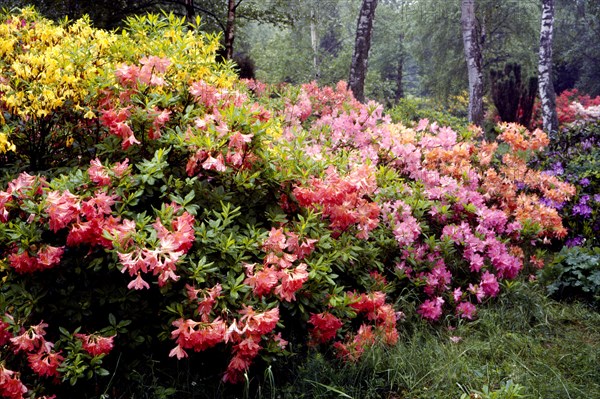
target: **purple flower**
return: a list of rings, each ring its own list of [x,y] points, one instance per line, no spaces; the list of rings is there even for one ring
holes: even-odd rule
[[[574,206],[573,205],[572,214],[575,215],[580,215],[584,217],[588,217],[592,215],[592,208],[588,205],[580,203]]]
[[[589,186],[590,182],[591,181],[587,178],[584,178],[580,180],[579,183],[582,187],[586,187]]]
[[[594,201],[598,203],[600,203],[600,194],[595,194],[593,197]]]
[[[552,172],[556,175],[561,175],[564,173],[564,169],[561,162],[556,162],[552,167]]]
[[[564,206],[564,202],[557,202],[553,200],[546,197],[542,197],[539,201],[542,205],[553,208],[560,211]]]
[[[567,240],[564,244],[568,247],[581,246],[585,242],[585,238],[581,236],[579,236]]]

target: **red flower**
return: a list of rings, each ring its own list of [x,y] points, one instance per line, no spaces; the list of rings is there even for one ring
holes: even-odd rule
[[[343,323],[336,317],[329,313],[325,312],[320,314],[312,314],[308,322],[314,326],[310,332],[313,341],[317,343],[324,343],[332,339],[336,336],[338,330],[342,327]]]
[[[28,354],[28,361],[31,368],[34,372],[40,376],[55,377],[59,377],[60,375],[57,369],[64,360],[64,357],[58,353],[52,351],[53,344],[49,342],[45,342],[39,352]]]
[[[88,335],[86,334],[78,334],[80,333],[74,335],[81,341],[83,345],[83,349],[91,355],[96,356],[108,354],[113,349],[115,336],[105,337],[99,335],[93,334]]]

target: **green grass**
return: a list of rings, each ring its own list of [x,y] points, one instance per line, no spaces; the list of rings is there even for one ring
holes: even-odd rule
[[[559,303],[547,298],[540,288],[517,282],[499,298],[481,309],[476,321],[459,324],[453,331],[444,324],[433,326],[419,320],[407,320],[400,326],[402,335],[399,344],[393,348],[374,348],[357,364],[342,364],[315,352],[295,371],[293,381],[278,387],[276,394],[263,392],[265,398],[458,398],[463,394],[471,394],[471,398],[585,398],[600,397],[600,315],[584,305]],[[461,337],[461,341],[457,343],[450,341],[452,336]],[[487,390],[489,395],[477,395]]]

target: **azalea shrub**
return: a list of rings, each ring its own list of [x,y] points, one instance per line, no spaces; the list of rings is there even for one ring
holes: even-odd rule
[[[560,93],[556,99],[556,104],[557,116],[559,121],[559,125],[564,126],[589,117],[587,110],[591,110],[592,113],[597,113],[597,107],[600,106],[600,96],[592,97],[584,93],[580,93],[577,89],[568,89]],[[541,127],[542,125],[541,107],[540,107],[539,101],[534,104],[534,120],[531,124],[535,127]]]
[[[393,122],[378,103],[359,104],[343,82],[334,87],[269,85],[234,78],[230,66],[215,63],[216,40],[172,16],[148,16],[132,20],[122,33],[96,31],[83,20],[61,26],[60,34],[48,42],[37,39],[44,25],[51,33],[57,27],[28,10],[4,17],[3,34],[18,35],[22,60],[6,50],[2,55],[3,78],[0,99],[4,120],[6,178],[0,193],[0,346],[0,396],[11,398],[75,395],[127,394],[133,377],[115,370],[147,370],[157,366],[164,375],[173,375],[177,361],[196,361],[207,374],[234,385],[282,356],[330,348],[340,358],[353,361],[372,343],[394,344],[398,338],[399,321],[409,316],[397,305],[413,299],[415,313],[432,324],[476,319],[478,306],[498,295],[504,282],[543,267],[542,247],[568,235],[557,210],[541,199],[565,202],[575,193],[574,187],[555,176],[530,168],[526,162],[549,143],[545,133],[512,124],[501,125],[498,142],[481,141],[478,128],[454,130],[423,119],[412,127]],[[70,47],[73,58],[96,51],[90,58],[97,68],[76,85],[86,93],[43,105],[20,93],[45,73],[22,74],[15,71],[49,47],[77,41],[84,34],[85,45]],[[29,136],[45,144],[43,169],[26,145]],[[49,82],[46,91],[62,93],[66,85]],[[93,38],[110,43],[105,48]],[[31,107],[27,117],[21,107]]]
[[[576,194],[570,201],[562,202],[556,202],[546,198],[541,199],[547,204],[556,208],[561,215],[569,233],[565,243],[568,247],[579,246],[600,247],[599,233],[600,229],[600,193],[600,141],[598,134],[600,127],[600,105],[586,108],[577,103],[572,105],[572,110],[577,119],[573,122],[565,125],[545,151],[538,154],[530,163],[537,168],[545,169],[546,174],[558,177],[576,187]]]

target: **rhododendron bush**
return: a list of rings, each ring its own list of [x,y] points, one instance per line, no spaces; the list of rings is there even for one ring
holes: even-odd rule
[[[2,52],[3,78],[0,100],[8,135],[17,145],[14,154],[3,155],[9,172],[0,192],[1,348],[0,396],[15,398],[70,392],[105,392],[110,384],[123,391],[127,384],[100,378],[120,367],[139,368],[144,360],[162,359],[165,374],[177,359],[214,359],[224,382],[238,383],[256,366],[297,351],[331,347],[339,357],[357,360],[368,345],[378,342],[393,345],[399,338],[398,319],[405,316],[397,305],[410,290],[417,314],[429,321],[474,319],[479,305],[498,295],[504,280],[512,280],[528,268],[543,266],[539,252],[545,243],[561,239],[567,234],[555,209],[542,203],[541,197],[563,202],[575,193],[573,187],[527,166],[527,156],[549,144],[545,133],[502,124],[501,143],[480,141],[478,129],[458,132],[423,119],[414,129],[390,122],[377,103],[359,104],[342,82],[336,88],[320,88],[315,85],[267,87],[256,81],[235,81],[228,65],[214,63],[215,42],[173,17],[148,17],[130,22],[130,31],[116,35],[89,29],[89,37],[110,37],[108,48],[94,55],[103,72],[86,80],[85,101],[74,97],[47,108],[28,98],[31,107],[47,111],[23,116],[14,102],[20,98],[14,70],[23,63]],[[29,32],[53,24],[24,12],[3,21],[26,42],[14,42],[26,58],[47,45]],[[47,122],[53,125],[44,142],[52,144],[46,170],[33,170],[21,136]],[[83,33],[69,25],[60,32],[68,43]],[[39,75],[19,77],[28,85]],[[214,364],[206,372],[215,374]]]

